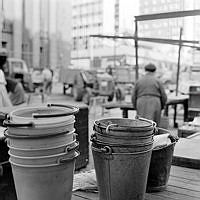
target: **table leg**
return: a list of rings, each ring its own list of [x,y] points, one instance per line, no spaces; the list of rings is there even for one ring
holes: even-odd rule
[[[174,107],[174,119],[173,117],[174,124],[174,128],[177,128],[178,127],[178,123],[176,122],[177,110],[177,104],[175,104]]]
[[[168,109],[169,105],[166,105],[164,111],[164,116],[168,116],[168,111],[169,107]]]
[[[183,104],[184,108],[184,122],[187,122],[188,120],[188,99],[186,99]]]
[[[128,118],[128,110],[126,109],[122,109],[122,117],[124,118]]]

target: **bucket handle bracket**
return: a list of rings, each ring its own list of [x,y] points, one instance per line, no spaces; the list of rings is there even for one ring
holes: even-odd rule
[[[77,141],[76,141],[74,146],[69,146],[71,145],[67,146],[66,145],[65,152],[68,153],[73,150],[77,148],[79,146],[79,142]]]

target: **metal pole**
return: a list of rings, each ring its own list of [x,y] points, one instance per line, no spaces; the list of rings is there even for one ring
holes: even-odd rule
[[[93,48],[93,37],[90,37],[90,70],[93,66],[94,55]]]
[[[138,33],[138,26],[136,18],[135,20],[135,80],[138,80],[139,76],[138,69],[139,71],[138,62],[138,39],[137,41]]]
[[[181,41],[183,29],[181,26],[180,30],[179,43],[178,59],[177,67],[177,71],[176,86],[176,97],[178,95],[179,81],[180,67],[180,58],[181,54],[180,56],[181,52],[182,42]]]

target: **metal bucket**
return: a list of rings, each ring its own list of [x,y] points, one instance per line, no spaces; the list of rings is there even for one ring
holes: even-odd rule
[[[95,139],[104,143],[110,144],[108,143],[116,144],[120,144],[133,145],[137,145],[143,143],[141,144],[152,142],[153,138],[153,134],[146,136],[125,136],[115,136],[108,134],[110,133],[104,134],[99,133],[95,131],[94,132],[91,136],[91,140],[92,139],[96,140]]]
[[[152,149],[153,145],[153,140],[149,141],[151,142],[145,143],[140,143],[132,145],[130,144],[122,144],[112,143],[108,143],[102,142],[93,138],[90,140],[94,143],[92,143],[94,147],[102,149],[103,148],[111,148],[113,153],[118,153],[133,152],[131,153],[136,152],[147,151]]]
[[[165,190],[167,186],[168,181],[170,174],[171,165],[173,156],[174,148],[175,145],[178,140],[174,137],[170,135],[171,142],[172,143],[166,146],[154,149],[153,149],[151,158],[149,171],[147,185],[147,192],[157,192]],[[163,134],[170,133],[168,130],[160,128],[158,128],[158,130],[157,134]]]
[[[152,150],[143,151],[137,152],[133,152],[113,153],[111,149],[105,147],[103,148],[98,148],[92,143],[92,152],[94,160],[94,165],[96,173],[97,181],[99,192],[99,199],[102,200],[144,200],[146,188],[146,184],[148,173],[149,166]]]
[[[153,121],[142,118],[133,119],[117,118],[105,118],[107,119],[103,119],[95,121],[94,124],[93,128],[95,132],[102,134],[102,136],[107,136],[107,135],[111,136],[122,137],[129,137],[129,138],[133,137],[133,138],[142,136],[143,137],[147,136],[147,137],[152,135],[154,133],[154,129],[156,125]]]

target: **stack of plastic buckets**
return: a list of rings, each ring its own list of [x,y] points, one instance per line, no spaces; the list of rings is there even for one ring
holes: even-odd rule
[[[64,200],[70,200],[72,195],[73,178],[75,163],[75,158],[80,154],[75,150],[78,145],[76,141],[74,125],[75,119],[74,114],[78,112],[78,108],[72,106],[68,106],[53,104],[44,107],[30,107],[20,108],[10,113],[8,119],[3,122],[8,127],[5,135],[7,138],[7,143],[9,150],[10,159],[17,196],[19,200]]]
[[[92,150],[99,192],[99,200],[120,200],[124,199],[129,200],[144,200],[148,173],[152,150],[153,144],[153,137],[155,126],[153,122],[142,118],[136,119],[110,118],[95,121],[93,129],[94,129],[94,133],[91,137],[92,145]]]

